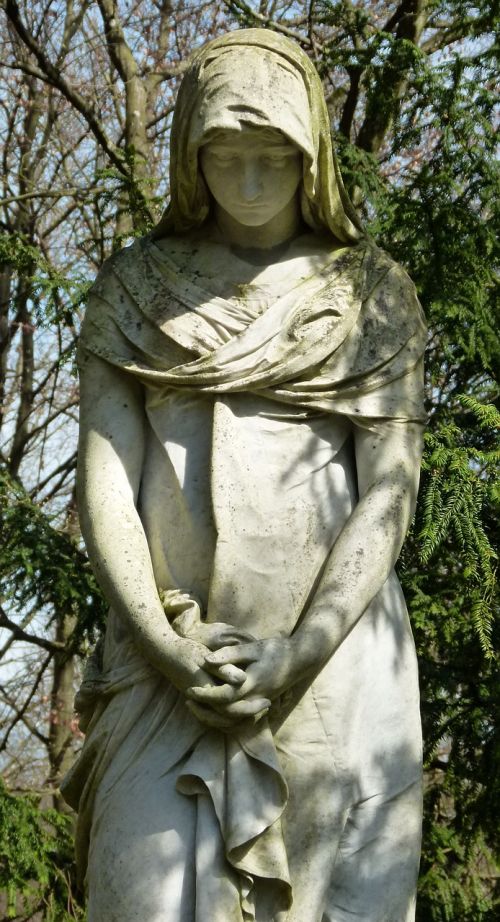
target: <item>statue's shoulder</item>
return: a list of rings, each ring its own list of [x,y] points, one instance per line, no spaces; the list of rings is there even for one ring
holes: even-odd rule
[[[206,244],[205,236],[199,232],[192,232],[183,234],[170,234],[166,236],[158,238],[147,237],[143,238],[143,248],[154,256],[157,260],[163,260],[181,268],[187,267],[193,259]]]
[[[364,243],[365,251],[365,267],[367,271],[380,276],[381,278],[387,276],[387,283],[393,283],[398,279],[400,283],[404,283],[414,288],[413,282],[405,268],[399,263],[384,249],[379,246],[371,239],[367,239]]]
[[[177,259],[177,253],[182,251],[184,244],[175,238],[167,238],[159,240],[154,240],[148,235],[137,238],[112,254],[105,260],[100,269],[92,287],[89,293],[100,295],[105,297],[116,291],[116,287],[121,284],[129,290],[137,291],[143,287],[147,290],[155,273],[155,268],[159,265],[166,265],[173,269]]]
[[[396,268],[398,264],[388,252],[376,244],[370,237],[366,237],[357,245],[356,249],[359,249],[363,255],[363,264],[366,271],[371,271],[379,273],[387,273]]]
[[[365,312],[370,313],[373,308],[376,313],[385,305],[389,311],[393,322],[398,323],[398,317],[407,319],[412,316],[416,325],[425,326],[425,316],[419,300],[416,287],[405,267],[400,264],[385,250],[377,245],[372,241],[367,241],[364,263],[364,276],[365,292],[367,297]]]
[[[131,269],[136,272],[141,264],[143,256],[145,243],[147,238],[138,238],[108,256],[101,266],[96,277],[91,289],[91,293],[101,294],[117,276],[119,279],[124,272]]]

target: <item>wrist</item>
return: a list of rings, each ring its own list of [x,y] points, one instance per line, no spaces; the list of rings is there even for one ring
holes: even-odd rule
[[[294,672],[299,679],[305,677],[309,674],[318,672],[330,657],[331,653],[329,647],[325,642],[325,638],[322,632],[315,631],[301,627],[290,638],[290,655]]]

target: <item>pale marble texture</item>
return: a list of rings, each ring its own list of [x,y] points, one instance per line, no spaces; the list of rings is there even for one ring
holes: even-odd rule
[[[88,734],[81,756],[64,783],[65,796],[79,811],[77,847],[81,874],[87,873],[89,922],[409,922],[413,919],[421,818],[421,748],[415,651],[402,593],[393,569],[415,504],[423,423],[422,372],[425,327],[413,287],[404,272],[364,237],[342,187],[329,140],[326,110],[314,68],[294,44],[264,30],[243,30],[216,40],[199,53],[181,88],[172,138],[172,202],[156,232],[108,260],[92,290],[81,339],[82,413],[79,476],[81,520],[91,559],[111,606],[104,644],[91,661],[77,702]]]

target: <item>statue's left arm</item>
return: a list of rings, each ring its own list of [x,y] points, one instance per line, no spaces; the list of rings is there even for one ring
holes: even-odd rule
[[[192,690],[188,694],[196,703],[221,706],[225,702],[230,713],[231,703],[244,696],[261,695],[271,700],[303,678],[314,677],[342,643],[385,582],[397,560],[415,508],[419,479],[423,426],[418,423],[393,420],[372,420],[369,428],[355,426],[355,447],[359,500],[333,547],[320,582],[308,609],[290,639],[274,638],[230,648],[226,647],[207,657],[208,664],[216,672],[218,666],[229,663],[245,668],[247,679],[238,689],[226,685]]]
[[[398,558],[415,508],[419,479],[423,428],[422,424],[399,421],[374,422],[371,430],[356,427],[355,443],[359,501],[344,527],[332,550],[323,576],[306,615],[291,639],[299,669],[321,666],[339,647],[385,582]]]

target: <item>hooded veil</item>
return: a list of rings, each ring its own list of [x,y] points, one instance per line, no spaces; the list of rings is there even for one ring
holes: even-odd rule
[[[311,61],[297,44],[271,31],[260,29],[247,29],[231,32],[212,41],[196,53],[180,87],[172,125],[170,163],[171,197],[168,209],[153,233],[154,238],[200,226],[209,214],[209,196],[198,167],[198,151],[213,131],[241,128],[242,124],[280,130],[288,140],[302,151],[304,156],[302,211],[305,222],[315,231],[329,231],[342,243],[354,243],[363,235],[359,220],[345,191],[335,155],[332,150],[329,119],[320,79]]]
[[[426,340],[425,322],[413,286],[406,273],[364,235],[344,189],[331,144],[328,116],[321,83],[312,63],[294,42],[266,30],[251,29],[233,32],[212,41],[196,53],[180,87],[173,121],[171,152],[171,198],[166,213],[152,233],[109,259],[102,269],[92,291],[80,339],[80,359],[89,351],[158,388],[158,401],[169,388],[197,389],[212,393],[249,391],[311,411],[335,412],[354,417],[426,420],[422,404],[422,358]],[[302,214],[307,225],[332,239],[332,257],[317,275],[286,291],[286,285],[263,315],[232,326],[234,336],[224,342],[213,338],[213,316],[234,314],[234,306],[207,291],[168,257],[168,238],[202,228],[210,213],[210,198],[198,164],[198,150],[216,132],[229,129],[241,130],[242,124],[277,129],[303,152]]]

